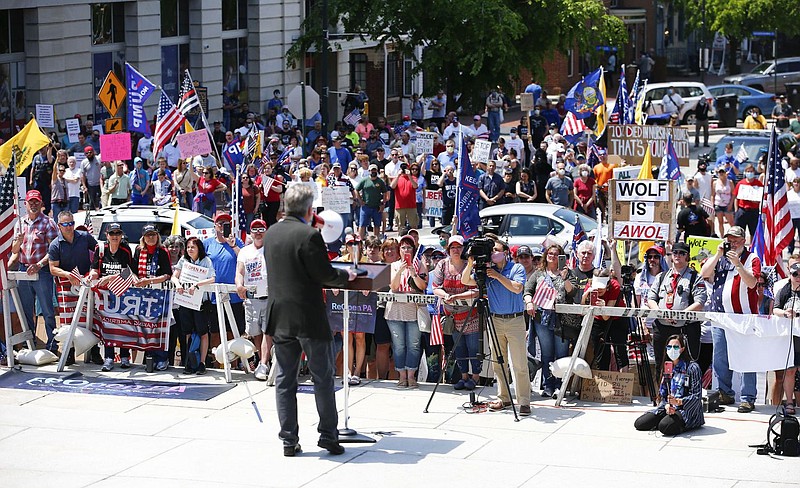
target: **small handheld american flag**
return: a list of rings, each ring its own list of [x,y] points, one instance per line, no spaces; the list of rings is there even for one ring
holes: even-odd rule
[[[536,291],[532,298],[532,303],[546,310],[553,310],[557,293],[549,276],[545,274],[544,278],[537,286]]]
[[[443,331],[442,324],[442,319],[444,315],[444,311],[441,299],[437,302],[436,311],[432,316],[431,325],[430,346],[443,345],[444,343]]]
[[[133,274],[129,268],[125,268],[118,274],[113,277],[108,283],[108,290],[116,296],[119,297],[123,295],[129,288],[135,284]]]

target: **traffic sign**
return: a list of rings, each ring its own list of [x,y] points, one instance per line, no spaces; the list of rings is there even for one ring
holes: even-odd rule
[[[753,37],[776,37],[776,32],[774,31],[753,31],[752,34]]]
[[[122,118],[109,118],[105,120],[105,133],[113,133],[122,131],[124,127]]]
[[[98,94],[98,98],[112,117],[116,116],[124,101],[127,93],[123,85],[113,71],[110,70]]]

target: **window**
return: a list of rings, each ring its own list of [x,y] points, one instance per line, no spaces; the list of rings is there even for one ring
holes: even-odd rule
[[[597,229],[596,221],[583,214],[579,214],[573,210],[565,208],[561,208],[554,212],[554,216],[571,225],[574,225],[577,216],[580,221],[583,228],[586,233],[589,233]],[[559,228],[556,224],[555,228]]]
[[[189,35],[189,9],[188,0],[161,0],[161,37],[164,38]]]
[[[800,71],[800,62],[783,62],[777,65],[777,73],[785,73],[796,72]]]
[[[23,60],[18,62],[0,63],[0,135],[4,140],[8,140],[13,134],[17,132],[17,127],[22,128],[26,122],[25,64]]]
[[[124,50],[116,51],[96,52],[92,54],[94,81],[94,94],[99,93],[109,71],[113,70],[116,76],[124,83],[125,77],[124,62],[125,64]],[[109,118],[109,114],[98,98],[99,97],[95,97],[94,108],[94,119],[96,124],[100,124],[107,118]],[[124,119],[125,115],[126,104],[122,103],[119,112],[115,115]]]
[[[24,27],[23,10],[17,9],[15,10],[0,10],[0,54],[19,53],[24,52],[24,36],[23,31]]]
[[[222,30],[228,30],[247,29],[247,0],[222,0]]]
[[[223,65],[223,91],[235,97],[241,102],[247,102],[246,94],[247,52],[247,37],[223,39],[222,45],[223,49],[222,59]]]
[[[567,76],[569,77],[573,77],[574,75],[574,52],[571,48],[567,52]]]
[[[367,77],[367,55],[362,53],[351,53],[349,62],[350,74],[350,89],[357,85],[361,86],[362,89],[366,89]]]
[[[542,236],[547,235],[550,230],[550,219],[544,216],[534,215],[511,215],[509,221],[508,233],[512,236]]]
[[[414,78],[413,72],[414,66],[414,62],[413,58],[409,57],[405,57],[403,61],[403,97],[411,97],[411,95],[417,91],[414,88]]]
[[[183,44],[169,45],[161,47],[161,62],[162,88],[171,100],[177,100],[179,93],[179,87],[183,77],[184,70],[190,69],[189,60],[189,42]]]
[[[399,59],[396,52],[389,52],[387,58],[387,64],[386,68],[387,72],[387,92],[386,94],[387,98],[398,97],[399,95],[398,77]]]
[[[98,3],[91,5],[92,13],[92,41],[93,45],[98,45],[114,43],[120,43],[125,41],[124,18],[124,3]]]

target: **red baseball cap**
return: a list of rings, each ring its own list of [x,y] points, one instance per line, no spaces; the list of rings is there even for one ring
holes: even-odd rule
[[[37,190],[31,190],[26,193],[26,197],[25,201],[30,201],[35,199],[40,201],[41,203],[42,199],[41,193]]]
[[[85,146],[84,148],[84,152],[87,152],[91,150],[92,151],[94,151],[94,148],[91,146]]]
[[[221,221],[226,221],[231,222],[233,217],[229,214],[225,213],[219,213],[215,216],[214,221],[215,223]]]
[[[251,222],[250,226],[251,230],[255,228],[265,228],[265,230],[267,226],[265,221],[261,219],[255,219]]]

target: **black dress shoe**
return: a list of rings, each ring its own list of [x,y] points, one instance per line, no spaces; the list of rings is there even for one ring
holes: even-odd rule
[[[335,455],[342,455],[345,451],[344,447],[339,444],[338,441],[332,440],[319,440],[318,446],[327,450],[330,454]]]
[[[301,453],[302,451],[301,447],[298,443],[297,445],[291,446],[284,446],[283,451],[283,455],[286,457],[294,457],[297,453]]]
[[[97,365],[102,365],[104,361],[104,359],[100,353],[99,346],[95,346],[91,349],[90,354],[91,362]]]

